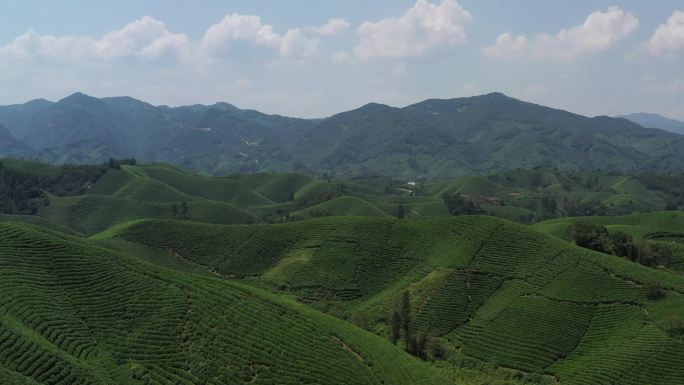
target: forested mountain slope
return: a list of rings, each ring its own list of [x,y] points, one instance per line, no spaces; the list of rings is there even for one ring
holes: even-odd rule
[[[11,136],[0,131],[0,156],[36,157],[53,162],[99,163],[109,158],[134,158],[146,162],[169,162],[193,171],[212,174],[265,171],[276,172],[332,173],[348,176],[375,174],[404,178],[443,177],[540,166],[574,170],[656,171],[667,172],[683,168],[684,137],[653,128],[645,128],[625,119],[605,117],[590,118],[517,100],[498,93],[455,99],[432,99],[402,108],[371,104],[323,119],[297,119],[240,109],[227,103],[178,107],[154,106],[128,97],[96,98],[77,93],[56,102],[37,100],[25,104],[0,107],[0,122]],[[12,148],[1,144],[16,140]]]

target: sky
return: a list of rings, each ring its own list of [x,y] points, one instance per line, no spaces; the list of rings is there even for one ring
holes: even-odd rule
[[[87,0],[35,1],[0,0],[0,104],[21,103],[38,97],[56,101],[77,91],[99,97],[128,95],[156,105],[209,104],[220,101],[268,113],[310,118],[324,117],[375,102],[401,107],[429,98],[455,98],[497,91],[517,98],[590,116],[652,112],[684,121],[684,0],[625,1],[473,0],[261,0],[239,1],[122,0],[105,2]]]

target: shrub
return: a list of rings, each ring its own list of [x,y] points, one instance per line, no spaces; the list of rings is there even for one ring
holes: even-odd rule
[[[443,200],[448,209],[449,213],[454,216],[461,215],[472,215],[479,214],[483,212],[479,205],[471,200],[467,199],[460,194],[456,193],[451,194],[445,193],[443,196]]]
[[[678,316],[674,315],[671,315],[664,318],[660,323],[661,328],[667,333],[672,336],[684,336],[684,320]]]
[[[645,292],[648,299],[655,301],[665,298],[665,293],[659,285],[655,283],[649,283],[651,284],[646,284],[644,287]]]

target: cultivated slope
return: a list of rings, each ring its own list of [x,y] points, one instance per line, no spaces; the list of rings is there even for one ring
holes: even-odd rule
[[[348,324],[268,293],[222,279],[182,273],[153,265],[127,254],[94,246],[92,242],[18,224],[0,224],[0,377],[2,384],[203,384],[446,384],[450,382],[437,372],[378,337]]]
[[[223,275],[247,278],[276,292],[284,291],[387,336],[390,316],[401,293],[407,289],[410,298],[412,334],[428,333],[439,338],[442,355],[459,351],[468,356],[522,370],[552,374],[564,384],[684,384],[684,342],[670,320],[684,318],[684,278],[677,274],[650,269],[623,259],[581,249],[517,224],[492,218],[476,217],[405,221],[377,218],[328,218],[282,225],[223,226],[169,221],[143,221],[119,230],[116,237],[172,253]],[[661,285],[665,298],[655,300],[646,295],[651,284]]]

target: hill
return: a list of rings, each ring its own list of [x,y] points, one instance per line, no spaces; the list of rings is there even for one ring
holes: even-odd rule
[[[569,240],[568,229],[571,225],[581,222],[588,222],[606,227],[611,232],[624,232],[637,239],[646,240],[659,243],[672,252],[672,260],[668,267],[684,272],[684,225],[684,213],[676,211],[667,211],[665,212],[658,212],[609,217],[600,216],[584,217],[579,218],[573,217],[550,220],[534,224],[533,227],[539,231],[556,236],[562,239]]]
[[[466,216],[446,219],[404,221],[384,218],[328,218],[278,225],[225,226],[167,221],[143,221],[120,228],[109,236],[165,251],[222,275],[288,295],[394,340],[393,320],[399,320],[395,343],[418,355],[432,359],[478,359],[521,370],[552,375],[563,384],[666,384],[683,383],[684,344],[679,335],[684,309],[684,280],[680,274],[652,269],[616,257],[582,249],[518,224],[487,217]],[[651,285],[657,285],[658,297],[652,295]]]
[[[679,155],[684,149],[684,138],[658,129],[646,128],[624,119],[605,117],[590,118],[517,100],[498,93],[455,99],[430,99],[401,109],[374,103],[320,120],[296,119],[241,109],[226,103],[177,107],[155,106],[127,97],[97,98],[77,93],[53,103],[41,100],[18,105],[0,107],[0,122],[8,132],[0,132],[0,156],[36,157],[58,163],[99,163],[111,158],[135,158],[143,162],[168,162],[199,173],[221,175],[230,173],[289,172],[312,174],[328,173],[347,177],[374,174],[406,179],[450,177],[540,166],[568,170],[594,170],[671,172],[684,166]]]
[[[620,117],[636,123],[644,127],[655,128],[682,135],[684,135],[684,122],[673,119],[667,118],[661,115],[650,113],[634,113],[628,115],[620,116]]]
[[[461,176],[449,179],[409,181],[377,176],[358,177],[349,179],[319,178],[297,173],[275,174],[271,173],[233,174],[223,177],[212,177],[193,174],[168,164],[135,164],[131,159],[96,165],[58,166],[32,161],[4,158],[0,162],[0,213],[15,215],[37,215],[82,234],[93,234],[123,222],[141,218],[180,219],[223,224],[290,221],[325,216],[396,216],[408,218],[424,218],[450,216],[443,196],[457,196],[474,203],[481,213],[525,223],[566,216],[608,215],[612,216],[684,207],[684,177],[676,175],[643,174],[629,175],[606,172],[577,172],[548,169],[516,170],[483,175]]]
[[[406,354],[383,339],[344,322],[283,298],[237,282],[164,268],[119,251],[104,248],[89,241],[17,224],[0,224],[0,305],[3,310],[0,320],[0,374],[3,384],[115,384],[119,385],[166,384],[293,384],[316,383],[355,384],[450,384],[443,373]]]

